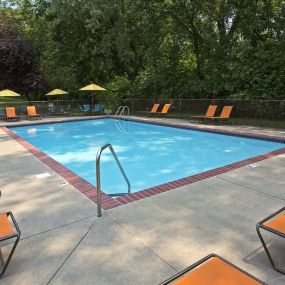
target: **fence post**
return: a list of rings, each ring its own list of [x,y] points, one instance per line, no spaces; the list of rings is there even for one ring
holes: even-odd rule
[[[259,114],[260,126],[262,126],[262,102],[263,101],[259,100]]]

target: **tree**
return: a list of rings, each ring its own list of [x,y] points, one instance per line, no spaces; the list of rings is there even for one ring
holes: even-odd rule
[[[12,15],[23,22],[22,29],[23,39],[40,52],[40,68],[45,75],[50,87],[61,87],[70,91],[75,90],[91,81],[104,85],[116,86],[116,91],[121,97],[123,92],[142,98],[157,97],[190,98],[285,98],[284,90],[285,58],[284,52],[285,22],[285,5],[283,0],[246,0],[242,1],[230,0],[135,0],[80,0],[76,1],[62,0],[14,0],[17,4]]]
[[[41,91],[45,86],[44,78],[38,68],[38,57],[36,52],[31,46],[19,39],[20,35],[19,27],[15,21],[2,11],[0,15],[2,24],[0,30],[0,89],[6,89],[6,88],[15,90],[22,94],[26,95],[29,100],[29,94]]]

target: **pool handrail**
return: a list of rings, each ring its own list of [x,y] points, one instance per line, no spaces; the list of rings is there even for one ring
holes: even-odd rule
[[[127,114],[129,117],[130,110],[129,112],[129,107],[127,106],[120,105],[115,114],[115,117],[121,116],[125,115],[125,110],[127,110]]]
[[[101,203],[101,186],[100,167],[100,160],[102,152],[107,148],[110,150],[122,174],[125,179],[128,186],[128,194],[130,194],[131,190],[131,186],[128,178],[116,154],[111,144],[109,143],[108,143],[99,148],[99,149],[97,153],[96,160],[96,178],[97,198],[97,216],[100,217],[102,216]]]

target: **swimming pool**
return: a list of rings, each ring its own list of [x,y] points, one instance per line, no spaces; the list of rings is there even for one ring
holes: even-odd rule
[[[123,120],[117,121],[110,118],[51,124],[37,125],[11,128],[11,130],[30,143],[92,184],[96,186],[95,173],[95,161],[98,148],[107,143],[111,143],[130,181],[132,192],[134,192],[209,170],[282,148],[284,144],[275,142],[197,131]],[[127,186],[110,153],[107,149],[101,157],[101,165],[102,189],[106,194],[126,193]]]

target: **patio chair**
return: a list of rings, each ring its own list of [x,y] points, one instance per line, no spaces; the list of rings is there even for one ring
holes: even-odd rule
[[[220,121],[228,120],[230,117],[233,107],[234,106],[224,106],[220,115],[221,116],[213,117],[215,116],[206,118],[204,119],[216,121],[222,122]]]
[[[57,112],[56,108],[52,102],[51,102],[49,103],[48,104],[48,109],[47,109],[49,114],[55,114]]]
[[[35,118],[40,119],[40,114],[37,113],[36,108],[35,106],[27,106],[27,114],[29,119]]]
[[[3,121],[5,121],[6,117],[6,113],[4,108],[0,108],[0,119]]]
[[[102,110],[102,105],[100,104],[95,104],[93,107],[93,112],[96,113],[100,113],[104,110]]]
[[[151,109],[150,112],[151,113],[156,113],[157,112],[160,105],[161,104],[154,104]]]
[[[150,110],[151,111],[138,111],[138,113],[143,113],[148,114],[157,113],[157,112],[159,108],[160,104],[156,104],[158,103],[154,104],[153,105]]]
[[[70,110],[69,112],[71,105],[67,105],[63,107],[63,114],[69,114]]]
[[[3,263],[3,267],[1,272],[0,273],[0,278],[2,277],[7,269],[7,268],[14,253],[20,238],[21,233],[19,228],[12,213],[10,212],[6,212],[4,213],[0,213],[0,243],[1,247],[4,246],[6,246],[2,243],[9,241],[14,240],[14,243],[7,258],[5,262],[2,253],[1,248],[0,249],[0,259]],[[1,190],[0,192],[0,197],[1,195]]]
[[[263,238],[260,229],[262,229],[268,231],[271,233],[275,234],[278,236],[285,238],[285,207],[284,207],[279,210],[275,212],[261,221],[256,225],[256,229],[261,242],[266,253],[273,268],[280,273],[285,274],[285,269],[281,269],[280,267],[276,265]]]
[[[209,105],[206,113],[204,116],[192,116],[193,119],[205,119],[209,118],[214,117],[217,107],[217,105]]]
[[[160,284],[161,285],[166,285],[170,284],[175,285],[222,285],[262,285],[260,284],[267,285],[265,283],[243,270],[224,259],[215,254],[211,254],[178,273],[172,277]]]
[[[11,120],[11,122],[14,118],[14,120],[18,120],[19,122],[20,118],[20,117],[16,115],[15,108],[13,107],[6,107],[6,119],[7,121]]]
[[[171,104],[164,104],[164,105],[161,112],[156,112],[156,114],[167,114],[171,106]]]
[[[85,113],[89,112],[91,109],[90,110],[90,105],[88,104],[82,104],[84,105],[79,105],[80,110]]]

